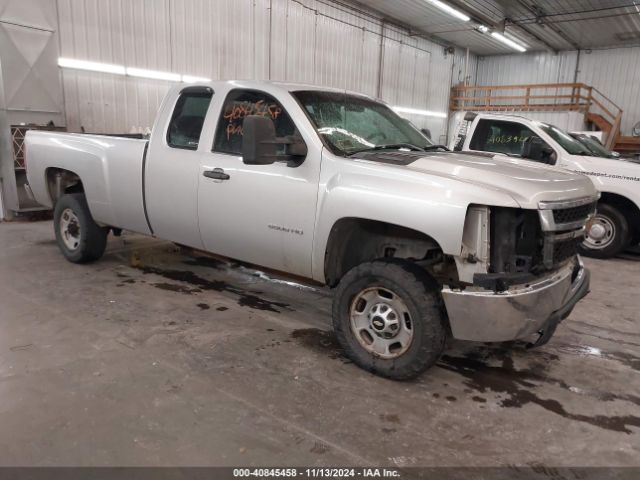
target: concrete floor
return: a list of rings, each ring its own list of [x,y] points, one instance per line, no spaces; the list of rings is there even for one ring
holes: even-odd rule
[[[367,374],[344,359],[329,332],[331,295],[326,291],[279,282],[242,267],[185,255],[170,244],[132,234],[111,239],[104,259],[92,265],[71,265],[58,253],[50,222],[0,223],[0,465],[252,465],[525,466],[640,466],[640,275],[640,255],[607,261],[586,260],[593,273],[592,293],[576,309],[547,346],[535,351],[453,342],[439,365],[411,383],[396,383]]]

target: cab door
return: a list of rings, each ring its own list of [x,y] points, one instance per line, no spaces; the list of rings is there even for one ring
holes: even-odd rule
[[[472,151],[491,152],[553,165],[557,159],[557,153],[548,143],[526,125],[516,121],[485,119],[480,119],[476,124],[471,137],[468,148]],[[538,143],[535,155],[526,155],[527,143],[533,141]]]
[[[321,149],[308,147],[308,154],[302,163],[295,165],[279,162],[269,165],[245,165],[242,159],[242,130],[244,118],[249,115],[267,115],[274,123],[278,137],[298,135],[310,146],[308,131],[301,132],[287,110],[299,107],[290,96],[282,103],[266,92],[247,89],[234,89],[229,92],[220,109],[212,151],[201,153],[198,194],[198,216],[202,242],[206,250],[250,263],[307,277],[311,277],[311,259],[320,167]],[[305,116],[300,109],[297,118]]]
[[[192,86],[183,89],[171,104],[163,105],[158,118],[170,119],[163,124],[156,124],[144,167],[144,188],[146,209],[150,226],[154,235],[164,239],[196,248],[203,248],[198,224],[197,197],[198,177],[200,169],[200,158],[198,149],[204,122],[214,92],[210,87]]]

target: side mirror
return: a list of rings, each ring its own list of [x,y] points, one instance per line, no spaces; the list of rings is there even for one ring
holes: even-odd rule
[[[285,161],[291,166],[298,166],[306,156],[308,151],[307,147],[303,140],[299,137],[291,136],[280,138],[276,137],[275,127],[273,122],[269,117],[254,115],[246,116],[243,123],[243,163],[251,165],[267,165],[272,164],[277,161]],[[285,155],[278,154],[278,147],[283,145],[285,146]]]
[[[277,158],[277,148],[275,128],[273,121],[267,117],[254,115],[246,116],[243,122],[243,140],[242,144],[243,162],[250,165],[264,165],[273,164]]]
[[[431,132],[430,130],[426,128],[422,128],[421,131],[423,134],[424,135],[430,140],[432,139]]]
[[[551,163],[552,161],[554,152],[552,148],[547,145],[540,137],[535,136],[531,136],[524,141],[522,152],[522,157],[528,159],[546,163]]]

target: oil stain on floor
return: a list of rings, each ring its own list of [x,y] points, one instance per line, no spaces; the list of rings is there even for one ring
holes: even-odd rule
[[[540,385],[549,384],[574,392],[574,388],[563,381],[552,377],[539,365],[517,370],[508,349],[480,347],[461,357],[447,355],[443,355],[437,366],[445,370],[458,374],[464,378],[463,382],[469,391],[484,394],[491,393],[501,395],[499,405],[505,408],[521,408],[527,405],[537,405],[548,411],[568,419],[593,425],[604,429],[631,434],[630,427],[640,427],[640,417],[632,415],[613,416],[576,414],[568,411],[558,400],[541,398],[534,390]],[[312,328],[292,331],[291,337],[310,349],[327,354],[330,358],[348,361],[333,332]],[[624,395],[594,390],[582,390],[582,393],[592,396],[602,401],[625,401],[640,406],[640,398],[633,395]],[[611,356],[625,362],[629,367],[636,368],[635,363],[619,353]],[[559,356],[549,352],[543,352],[546,362],[542,365],[548,365],[549,360],[558,360]],[[476,403],[486,403],[487,399],[479,395],[474,395],[470,398]],[[451,395],[444,398],[451,402],[458,400]],[[497,357],[499,361],[498,366],[489,363]]]
[[[458,374],[465,378],[464,385],[480,393],[494,393],[502,395],[499,405],[506,408],[521,408],[526,405],[536,405],[567,419],[585,423],[609,430],[631,434],[630,427],[640,427],[640,417],[632,415],[615,416],[597,415],[587,415],[571,413],[557,400],[542,398],[534,392],[535,388],[541,384],[553,384],[565,389],[573,391],[566,382],[550,377],[545,373],[538,372],[534,369],[515,369],[512,357],[504,353],[497,354],[501,357],[501,365],[492,365],[479,358],[478,352],[462,357],[444,355],[438,364],[439,367]],[[638,398],[631,395],[617,395],[609,394],[609,398],[605,398],[597,392],[591,392],[601,400],[621,400],[638,404]]]
[[[259,296],[262,292],[249,292],[222,280],[210,280],[200,276],[190,271],[170,269],[165,269],[137,264],[133,266],[146,274],[155,274],[176,282],[180,282],[190,284],[193,288],[182,287],[178,284],[158,283],[154,284],[155,287],[187,294],[197,293],[201,291],[206,291],[227,292],[237,296],[237,302],[239,306],[248,307],[253,309],[279,313],[283,310],[293,311],[289,304],[265,299]]]

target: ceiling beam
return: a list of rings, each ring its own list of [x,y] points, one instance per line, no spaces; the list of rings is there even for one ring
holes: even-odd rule
[[[551,44],[546,40],[536,33],[530,28],[510,18],[505,18],[506,25],[510,25],[519,29],[535,39],[540,43],[544,45],[551,53],[557,54],[559,50]]]
[[[565,32],[562,29],[551,23],[548,23],[544,21],[545,14],[544,10],[533,3],[530,3],[524,0],[517,0],[518,3],[536,17],[536,23],[549,28],[557,34],[564,40],[571,45],[577,50],[581,50],[582,48],[578,43]]]
[[[550,51],[554,53],[558,53],[558,49],[556,48],[547,41],[528,28],[511,19],[504,17],[501,22],[497,22],[491,18],[475,10],[465,3],[459,0],[448,0],[448,3],[469,15],[474,22],[479,23],[503,33],[505,24],[511,25],[518,28],[542,44]],[[506,8],[509,2],[510,1],[498,0],[498,3],[502,6]]]

